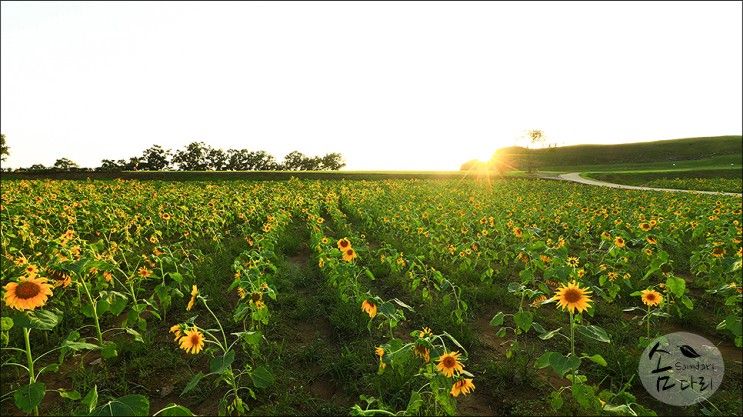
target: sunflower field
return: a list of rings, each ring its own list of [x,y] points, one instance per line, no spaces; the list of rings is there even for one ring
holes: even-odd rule
[[[5,415],[711,415],[743,414],[741,303],[741,197],[630,191],[532,179],[291,180],[285,181],[101,181],[3,180],[0,210],[1,272],[0,412]],[[676,331],[694,332],[716,343],[725,361],[725,377],[716,393],[706,401],[686,408],[670,407],[649,395],[637,378],[638,358],[654,337]]]

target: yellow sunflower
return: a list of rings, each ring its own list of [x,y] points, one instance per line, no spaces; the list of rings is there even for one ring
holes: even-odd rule
[[[521,238],[523,234],[522,228],[516,227],[512,229],[513,233],[517,238]]]
[[[712,256],[716,258],[719,258],[725,255],[725,253],[726,253],[724,249],[719,247],[715,247],[712,251]]]
[[[441,373],[447,377],[452,377],[455,371],[459,372],[463,372],[463,365],[459,361],[460,354],[456,351],[447,353],[439,357],[438,361],[437,368]]]
[[[663,296],[658,292],[654,290],[643,290],[641,293],[641,298],[643,303],[648,306],[656,306],[660,304],[663,300]]]
[[[362,311],[366,312],[370,317],[370,318],[374,318],[376,316],[377,312],[377,308],[376,304],[369,300],[364,300],[361,305],[361,307]]]
[[[169,332],[174,334],[175,339],[173,340],[177,341],[183,335],[182,333],[180,324],[175,324],[177,325],[173,325],[169,330]]]
[[[567,260],[567,264],[570,266],[574,268],[578,266],[579,264],[579,259],[576,257],[568,257]]]
[[[475,390],[475,386],[470,378],[464,378],[454,383],[450,392],[452,396],[456,397],[461,394],[466,395]]]
[[[194,307],[197,295],[199,294],[198,289],[196,285],[192,285],[191,297],[187,306],[187,311],[189,311]]]
[[[555,298],[558,302],[558,307],[562,307],[563,311],[567,309],[571,314],[575,312],[576,308],[581,313],[587,309],[591,301],[589,294],[591,293],[584,288],[580,288],[578,284],[573,282],[564,287],[564,285],[557,289]]]
[[[344,251],[349,248],[351,248],[351,244],[349,240],[346,238],[341,238],[343,239],[339,239],[337,243],[337,246],[340,251]]]
[[[624,248],[625,246],[625,241],[621,236],[617,236],[614,240],[615,247],[616,246],[620,248]]]
[[[379,358],[379,367],[380,369],[384,369],[386,367],[386,363],[383,361],[383,357],[385,353],[384,348],[380,347],[375,348],[375,353]]]
[[[431,362],[430,361],[430,352],[428,348],[423,345],[419,344],[416,344],[414,348],[414,355],[423,359],[427,363]]]
[[[180,348],[191,354],[197,354],[203,349],[204,345],[204,335],[195,327],[185,331],[185,335],[180,338]]]
[[[11,282],[5,285],[5,294],[4,298],[6,306],[19,310],[33,310],[38,307],[42,307],[46,304],[48,297],[52,295],[52,286],[48,284],[46,278],[23,277],[17,282]]]
[[[349,247],[348,249],[344,250],[343,255],[343,260],[347,262],[351,262],[355,259],[357,258],[357,254],[353,248]]]

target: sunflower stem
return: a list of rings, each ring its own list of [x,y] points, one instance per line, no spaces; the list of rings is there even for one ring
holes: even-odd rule
[[[26,352],[26,356],[28,364],[29,376],[29,384],[35,383],[34,361],[31,353],[30,338],[30,328],[24,328],[24,337]],[[38,406],[35,406],[33,412],[34,417],[39,415]]]
[[[571,352],[572,356],[575,356],[574,337],[574,316],[573,312],[570,312],[570,332]]]
[[[647,308],[646,325],[646,329],[647,337],[649,340],[650,336],[650,307],[648,304]]]
[[[97,311],[97,303],[93,299],[84,280],[81,277],[80,281],[90,302],[92,306],[92,312],[95,324],[97,335],[98,341],[100,346],[103,347],[103,338],[98,316]]]
[[[221,324],[221,323],[217,317],[213,312],[208,305],[206,301],[203,297],[199,297],[202,299],[203,303],[207,309],[211,314],[213,316],[219,327],[223,338],[224,345],[221,345],[222,349],[225,354],[227,353],[227,346],[228,346],[225,333]]]

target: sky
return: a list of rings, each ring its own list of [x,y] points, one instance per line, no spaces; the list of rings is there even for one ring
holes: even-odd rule
[[[1,2],[0,7],[0,127],[10,147],[10,156],[2,166],[14,168],[39,163],[49,166],[64,156],[83,166],[97,167],[102,159],[129,159],[155,143],[176,150],[197,139],[215,147],[266,150],[280,159],[294,149],[311,156],[340,151],[350,170],[457,170],[467,159],[487,159],[498,147],[524,145],[527,129],[542,129],[549,144],[616,143],[703,136],[742,134],[743,94],[741,2],[567,2],[347,2],[151,3]]]

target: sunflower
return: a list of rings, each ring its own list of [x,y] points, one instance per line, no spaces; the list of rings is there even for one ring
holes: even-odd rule
[[[260,310],[266,307],[266,304],[261,300],[257,300],[259,301],[255,301],[255,305],[258,310]]]
[[[351,262],[355,259],[357,258],[357,254],[353,248],[349,247],[348,249],[344,250],[343,255],[343,260],[347,262]]]
[[[30,264],[25,267],[24,271],[28,277],[32,278],[36,276],[38,272],[38,267],[32,264]]]
[[[470,378],[465,378],[455,382],[452,386],[450,393],[452,396],[456,397],[461,394],[466,395],[475,389],[475,386]]]
[[[177,325],[173,325],[169,330],[169,332],[174,334],[175,339],[173,340],[178,341],[179,338],[183,336],[180,324],[175,324]]]
[[[379,367],[380,369],[384,369],[386,367],[386,363],[383,361],[383,357],[385,353],[384,348],[380,346],[375,349],[375,354],[378,356],[379,360]]]
[[[533,308],[539,308],[543,302],[547,301],[547,297],[544,295],[538,295],[530,304],[530,306]]]
[[[260,292],[252,292],[251,295],[251,300],[254,302],[261,301],[262,299],[263,294]]]
[[[65,288],[69,287],[72,282],[71,278],[67,271],[54,269],[49,269],[47,272],[48,276],[53,279],[53,285],[55,288],[61,286]]]
[[[329,239],[327,237],[323,237],[321,241],[323,245],[324,244],[328,244],[329,243]]]
[[[113,277],[112,273],[108,271],[104,271],[103,276],[105,281],[109,283],[110,283],[113,281]]]
[[[143,266],[138,269],[138,273],[142,278],[146,278],[150,276],[152,273],[150,270]]]
[[[364,300],[361,305],[361,307],[362,311],[366,312],[370,317],[370,318],[374,318],[376,316],[377,312],[377,308],[376,304],[369,300]]]
[[[601,234],[601,238],[606,240],[610,240],[611,238],[611,234],[609,232],[605,231],[604,230]]]
[[[247,291],[243,288],[242,287],[238,287],[237,290],[238,295],[240,299],[244,299],[246,297],[247,293]]]
[[[570,311],[571,315],[577,309],[579,313],[587,309],[591,300],[589,295],[591,291],[588,291],[584,288],[580,288],[578,284],[573,282],[564,287],[564,285],[557,289],[556,294],[554,297],[558,302],[558,307],[562,307],[563,311],[566,309]]]
[[[416,344],[414,350],[414,354],[419,357],[423,359],[427,363],[431,362],[430,361],[430,352],[428,348],[423,345],[419,344]]]
[[[648,236],[647,235],[646,240],[649,244],[654,245],[657,243],[657,238],[653,236]]]
[[[513,233],[517,238],[521,238],[523,234],[522,228],[516,227],[514,228],[513,229]]]
[[[325,262],[324,258],[319,258],[318,265],[318,266],[320,269],[324,268],[325,264]]]
[[[11,282],[5,285],[5,294],[4,298],[6,306],[19,310],[33,310],[38,307],[42,307],[46,304],[48,297],[52,295],[52,286],[48,284],[46,278],[23,277],[17,282]]]
[[[614,240],[615,247],[616,246],[620,248],[624,248],[625,246],[625,241],[621,236],[617,236]]]
[[[652,226],[648,223],[642,222],[639,226],[640,229],[644,231],[648,231],[651,230]]]
[[[641,298],[643,303],[648,306],[656,306],[660,304],[663,300],[663,296],[658,292],[654,290],[642,290],[641,294]]]
[[[194,307],[197,295],[199,294],[198,289],[196,285],[192,285],[191,297],[187,306],[187,311],[189,311]]]
[[[447,377],[452,377],[455,371],[459,372],[463,372],[463,365],[458,361],[460,354],[456,351],[447,353],[439,357],[438,361],[437,368],[441,373]]]
[[[719,258],[725,255],[725,251],[724,249],[719,247],[715,247],[712,251],[712,256],[716,258]]]
[[[423,327],[423,328],[419,333],[418,337],[421,338],[427,337],[433,335],[432,330],[428,327]]]
[[[337,246],[339,250],[344,251],[349,248],[351,248],[351,244],[349,240],[346,238],[341,238],[343,239],[339,239],[337,243]]]
[[[191,354],[197,354],[203,349],[204,345],[204,335],[195,327],[185,331],[185,333],[180,339],[180,348]]]
[[[572,267],[574,268],[578,266],[579,265],[579,261],[577,257],[568,257],[567,260],[567,264]]]

